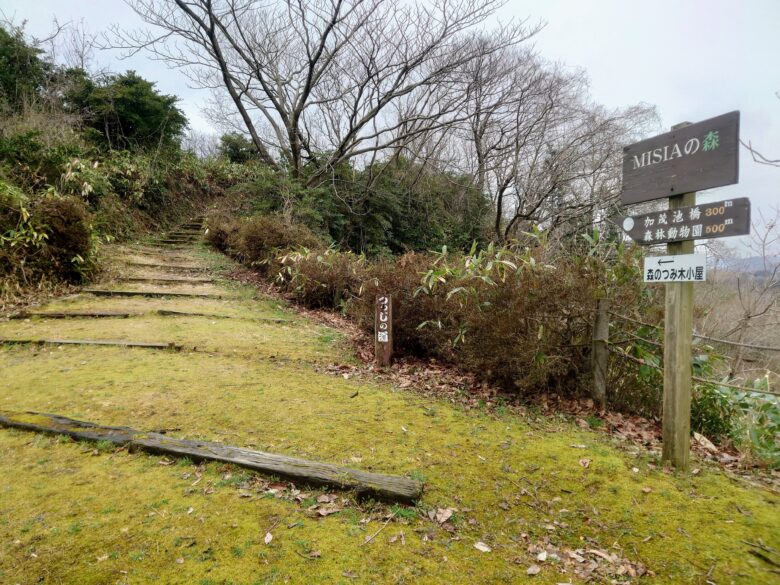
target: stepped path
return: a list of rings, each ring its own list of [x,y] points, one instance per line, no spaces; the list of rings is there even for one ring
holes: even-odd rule
[[[200,242],[200,223],[194,222],[153,242],[111,248],[109,279],[0,323],[0,412],[34,411],[197,441],[208,441],[425,481],[425,491],[416,508],[356,499],[352,492],[295,484],[220,462],[196,464],[187,459],[118,448],[110,442],[83,442],[11,428],[0,428],[0,583],[136,584],[385,583],[483,583],[616,581],[686,583],[767,583],[775,579],[780,520],[777,494],[727,478],[720,470],[703,467],[695,477],[664,473],[653,454],[614,441],[563,417],[465,409],[444,400],[433,400],[363,375],[341,374],[357,363],[342,332],[301,315],[281,301],[226,279],[232,264]]]

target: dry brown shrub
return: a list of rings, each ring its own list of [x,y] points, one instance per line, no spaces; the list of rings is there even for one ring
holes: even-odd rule
[[[315,249],[324,247],[324,243],[307,227],[285,221],[282,217],[274,215],[266,215],[247,218],[241,221],[237,231],[233,231],[228,239],[228,246],[240,261],[257,268],[261,272],[267,273],[269,261],[274,251],[298,247]]]

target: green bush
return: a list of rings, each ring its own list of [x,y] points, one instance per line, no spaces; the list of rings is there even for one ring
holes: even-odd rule
[[[588,370],[590,328],[596,299],[608,287],[613,297],[625,303],[636,303],[641,290],[637,280],[636,257],[613,248],[611,253],[573,256],[565,252],[551,258],[552,249],[541,240],[534,247],[473,247],[469,254],[444,250],[440,253],[409,253],[394,259],[388,257],[371,262],[361,255],[326,248],[307,228],[285,222],[280,216],[260,216],[238,221],[224,215],[212,215],[208,221],[210,242],[271,278],[296,301],[308,307],[342,309],[366,331],[373,334],[375,295],[390,293],[394,299],[394,345],[397,355],[431,356],[450,361],[511,392],[523,395],[552,390],[568,396],[581,391],[580,376]],[[632,265],[631,271],[618,264]]]
[[[474,247],[469,254],[443,252],[435,256],[408,255],[396,264],[386,264],[379,269],[373,282],[367,286],[359,313],[362,326],[369,331],[373,330],[373,301],[378,292],[390,293],[397,298],[398,307],[394,327],[396,347],[400,352],[434,356],[451,361],[510,392],[523,395],[543,391],[556,390],[569,396],[579,390],[578,377],[587,368],[587,352],[582,348],[589,332],[590,314],[596,295],[598,282],[585,264],[558,258],[555,267],[542,261],[544,247],[519,249],[489,247],[478,252]]]
[[[64,279],[75,282],[81,281],[91,268],[95,244],[91,226],[91,216],[84,202],[74,197],[48,197],[37,202],[33,209],[33,222],[38,230],[46,234],[46,240],[36,261],[36,266],[40,269],[55,273]]]
[[[691,404],[691,429],[718,443],[737,440],[741,429],[742,412],[738,405],[729,392],[716,386],[707,384],[698,384],[694,391]]]
[[[321,250],[300,249],[277,256],[274,265],[277,276],[277,282],[301,304],[309,308],[326,308],[338,310],[344,309],[349,301],[359,298],[368,273],[366,257],[349,252],[343,253],[333,249]]]

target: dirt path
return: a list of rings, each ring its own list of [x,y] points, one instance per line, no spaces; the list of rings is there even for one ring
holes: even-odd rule
[[[147,245],[111,249],[116,279],[93,288],[127,293],[127,297],[85,293],[53,301],[25,319],[0,321],[0,338],[117,341],[117,345],[0,345],[0,409],[50,412],[107,425],[125,425],[184,438],[209,440],[425,480],[426,492],[417,508],[354,502],[350,494],[290,485],[217,463],[198,467],[189,462],[115,450],[109,445],[78,443],[0,428],[0,583],[180,583],[184,584],[337,583],[558,583],[586,579],[679,583],[769,583],[776,568],[749,549],[780,562],[780,517],[777,494],[735,483],[713,468],[685,478],[664,472],[653,457],[613,446],[605,436],[584,430],[562,418],[527,418],[466,411],[445,402],[432,402],[380,383],[325,374],[314,366],[354,361],[339,331],[304,318],[283,303],[221,277],[231,264],[203,247],[190,231],[159,247]],[[181,351],[123,347],[122,342],[177,344]]]

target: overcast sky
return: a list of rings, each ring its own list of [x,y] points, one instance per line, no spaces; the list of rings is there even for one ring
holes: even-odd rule
[[[780,21],[780,0],[648,0],[640,3],[623,0],[549,0],[527,1],[512,0],[499,12],[498,19],[527,18],[547,24],[534,40],[538,52],[548,59],[586,70],[591,80],[591,94],[596,101],[613,108],[643,102],[657,106],[664,130],[681,121],[695,122],[734,110],[741,110],[741,137],[774,159],[780,158]],[[61,22],[84,20],[94,33],[116,23],[129,28],[143,26],[137,16],[120,0],[1,0],[2,12],[16,21],[27,20],[29,33],[43,37],[50,29],[54,16]],[[208,119],[201,111],[206,94],[188,87],[186,77],[143,55],[119,62],[114,54],[97,54],[98,63],[119,72],[131,68],[156,83],[162,92],[179,95],[182,107],[194,128],[205,131],[212,130]],[[754,212],[780,204],[780,169],[756,164],[744,149],[740,161],[740,184],[704,192],[699,199],[707,201],[742,196],[751,197]],[[725,242],[737,244],[732,238]]]

